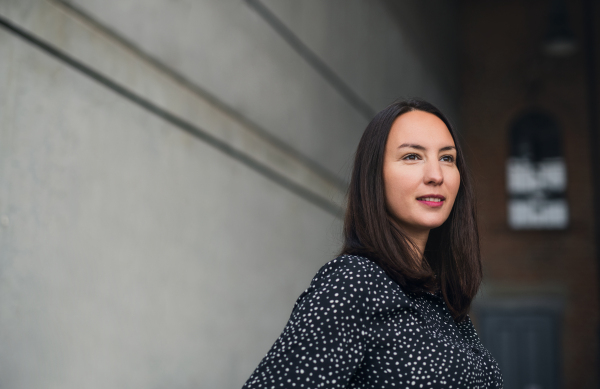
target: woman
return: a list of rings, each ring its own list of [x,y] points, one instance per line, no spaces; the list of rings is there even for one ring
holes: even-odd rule
[[[392,104],[376,115],[365,131],[358,146],[350,187],[344,227],[344,244],[341,255],[321,268],[306,291],[299,297],[286,327],[267,355],[246,383],[246,388],[502,388],[502,378],[496,362],[480,342],[467,313],[480,284],[482,276],[474,199],[462,152],[450,123],[438,109],[425,101],[409,100]]]

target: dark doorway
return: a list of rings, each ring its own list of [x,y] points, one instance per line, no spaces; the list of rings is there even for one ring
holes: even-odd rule
[[[499,363],[503,376],[505,389],[557,389],[561,387],[560,380],[560,344],[559,339],[560,335],[558,315],[555,311],[543,309],[522,309],[490,308],[484,310],[479,316],[480,331],[482,341]]]

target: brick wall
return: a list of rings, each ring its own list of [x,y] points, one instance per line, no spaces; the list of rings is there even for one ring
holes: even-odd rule
[[[598,289],[598,274],[593,237],[591,163],[599,163],[596,155],[590,153],[582,11],[580,0],[569,2],[569,21],[579,43],[579,50],[568,58],[550,58],[543,55],[540,48],[548,23],[549,1],[490,1],[469,0],[461,2],[462,54],[462,85],[461,126],[468,157],[475,181],[479,204],[482,249],[486,285],[502,285],[516,290],[534,289],[550,285],[566,291],[562,329],[562,379],[565,388],[591,388],[597,385],[597,333],[599,312]],[[562,129],[564,155],[567,166],[567,197],[570,213],[569,228],[559,231],[515,231],[508,228],[505,165],[508,154],[509,124],[524,110],[532,107],[540,108],[554,116]]]

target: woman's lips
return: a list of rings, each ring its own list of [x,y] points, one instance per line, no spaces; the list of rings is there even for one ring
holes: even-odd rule
[[[433,196],[425,196],[417,198],[417,201],[428,206],[433,207],[441,207],[443,204],[445,199],[443,196],[435,195]]]

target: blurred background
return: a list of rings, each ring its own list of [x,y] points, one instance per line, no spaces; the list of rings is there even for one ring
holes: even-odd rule
[[[339,251],[344,198],[354,151],[369,118],[398,97],[421,97],[437,105],[456,125],[474,176],[479,204],[485,282],[471,312],[482,340],[500,362],[507,389],[598,388],[598,249],[599,197],[598,80],[599,4],[585,0],[0,0],[0,388],[240,388],[282,330],[296,299],[318,269]]]

